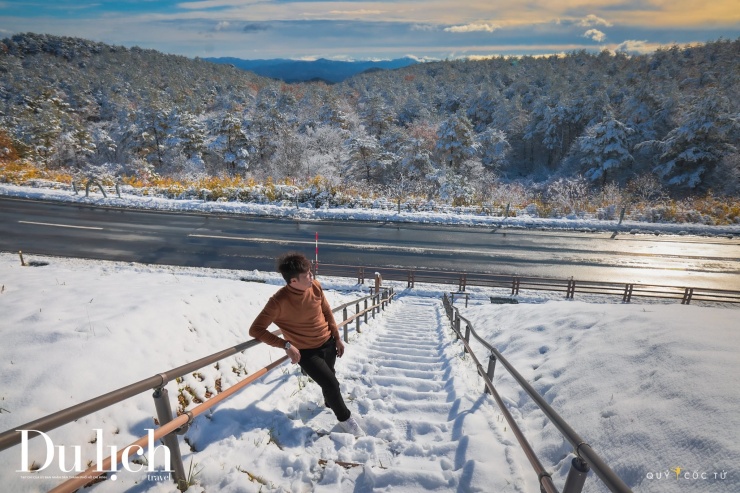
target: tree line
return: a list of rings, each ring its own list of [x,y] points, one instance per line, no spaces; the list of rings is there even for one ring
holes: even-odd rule
[[[106,177],[147,183],[160,176],[184,181],[215,177],[307,183],[319,175],[336,185],[349,183],[397,197],[414,195],[468,205],[504,186],[556,189],[580,187],[599,193],[628,188],[637,194],[657,193],[682,197],[712,193],[736,198],[740,193],[740,58],[740,40],[719,40],[694,46],[665,48],[648,55],[582,51],[543,57],[495,57],[484,60],[450,60],[422,63],[400,69],[360,74],[339,84],[311,83],[287,84],[224,65],[137,48],[125,48],[74,38],[25,33],[0,41],[0,158],[31,162],[47,170],[64,170],[76,177]]]

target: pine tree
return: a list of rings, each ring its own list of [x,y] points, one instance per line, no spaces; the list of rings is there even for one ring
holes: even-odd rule
[[[437,136],[436,151],[439,156],[441,162],[446,166],[453,170],[459,170],[465,161],[475,156],[478,146],[476,142],[472,126],[469,120],[464,115],[454,115],[442,123],[437,132]]]
[[[628,147],[628,138],[633,130],[617,120],[610,117],[599,123],[588,128],[585,135],[579,139],[579,146],[582,154],[581,163],[588,168],[584,176],[592,181],[601,180],[601,184],[606,184],[608,174],[616,172],[629,166],[634,160]]]
[[[737,147],[729,142],[729,135],[736,134],[740,122],[728,112],[729,102],[714,90],[709,90],[705,96],[697,98],[692,102],[682,121],[682,125],[673,129],[659,144],[661,151],[655,171],[668,185],[676,185],[693,189],[701,184],[704,176],[709,172],[729,153],[737,151]]]

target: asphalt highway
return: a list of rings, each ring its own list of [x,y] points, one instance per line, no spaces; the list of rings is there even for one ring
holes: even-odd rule
[[[272,270],[275,257],[286,251],[300,251],[313,259],[315,252],[315,234],[319,235],[319,263],[377,267],[390,267],[560,278],[740,290],[740,243],[737,239],[684,236],[664,236],[574,232],[348,221],[297,222],[290,220],[246,216],[159,212],[128,209],[117,209],[0,197],[0,251],[45,255],[136,262],[140,263],[252,270]]]

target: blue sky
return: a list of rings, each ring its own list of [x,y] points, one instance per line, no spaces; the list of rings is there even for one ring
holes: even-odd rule
[[[320,58],[360,60],[397,58],[404,56],[431,59],[508,55],[565,53],[575,50],[621,50],[633,53],[652,51],[660,46],[740,38],[740,5],[737,0],[697,1],[693,0],[529,0],[525,3],[508,0],[465,1],[417,0],[386,1],[318,0],[199,0],[192,1],[146,0],[109,1],[105,0],[36,0],[0,1],[0,38],[22,32],[31,32],[80,37],[116,45],[135,46],[192,57],[231,56],[247,59],[268,58],[316,59]]]

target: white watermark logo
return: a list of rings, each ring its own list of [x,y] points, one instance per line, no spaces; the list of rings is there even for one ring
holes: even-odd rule
[[[651,471],[646,474],[646,478],[650,480],[671,480],[675,478],[676,481],[691,481],[726,480],[728,476],[727,471],[713,471],[687,470],[678,466],[669,470],[655,472]]]
[[[82,473],[87,470],[82,461],[82,447],[78,445],[71,446],[71,454],[67,455],[67,447],[61,446],[55,446],[51,438],[43,432],[36,430],[16,430],[21,432],[21,469],[15,472],[30,472],[28,440],[29,440],[29,433],[38,433],[45,442],[45,459],[41,467],[34,467],[34,471],[42,471],[51,465],[58,455],[59,470],[68,473]],[[141,472],[145,465],[131,461],[132,455],[144,457],[147,465],[147,472],[152,473],[157,471],[155,459],[158,449],[163,451],[163,460],[164,472],[171,472],[170,449],[163,445],[156,445],[153,429],[147,429],[148,440],[146,450],[138,445],[131,445],[122,449],[121,463],[124,470],[134,473]],[[110,453],[107,455],[103,442],[103,429],[93,429],[96,433],[96,472],[105,473],[118,471],[115,457],[118,453],[118,448],[114,446],[108,446]],[[108,455],[114,458],[111,462],[111,470],[102,470],[103,464]],[[110,479],[116,480],[115,473]]]

